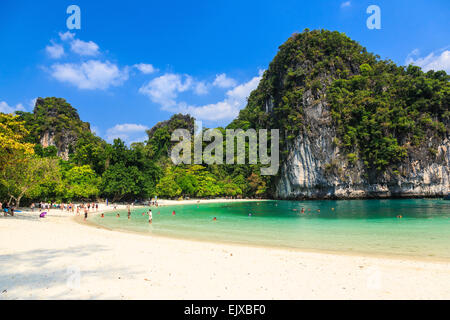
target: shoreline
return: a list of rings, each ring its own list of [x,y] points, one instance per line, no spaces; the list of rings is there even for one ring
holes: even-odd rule
[[[450,299],[450,290],[446,284],[450,278],[450,262],[398,257],[376,257],[371,255],[301,250],[294,248],[269,247],[178,238],[108,229],[89,221],[84,222],[82,213],[78,216],[52,210],[48,217],[43,219],[36,218],[37,212],[32,216],[24,217],[25,211],[14,217],[0,217],[0,299],[213,299]],[[70,286],[72,270],[79,271],[81,280],[79,285]],[[89,214],[99,214],[112,211],[103,209]],[[193,204],[198,200],[189,200],[189,203],[174,201],[179,204]],[[118,211],[127,207],[118,205]],[[163,205],[172,205],[175,203],[167,202]]]
[[[118,228],[111,228],[89,220],[84,221],[82,216],[71,217],[76,223],[93,228],[101,229],[113,232],[117,232],[134,235],[138,235],[153,238],[172,239],[180,241],[196,242],[201,243],[209,243],[212,245],[225,245],[255,248],[281,250],[303,253],[315,253],[320,254],[353,257],[366,257],[382,259],[404,260],[425,262],[442,263],[450,263],[450,259],[442,257],[436,257],[405,255],[395,254],[379,253],[356,251],[345,251],[308,248],[302,248],[286,246],[266,245],[261,244],[214,240],[203,239],[161,234],[154,234],[130,230]],[[107,211],[103,213],[113,212],[115,211]]]
[[[380,253],[356,251],[333,250],[310,248],[302,248],[286,246],[266,245],[261,244],[227,241],[223,240],[203,239],[192,237],[185,237],[172,235],[154,234],[119,228],[111,228],[88,220],[84,222],[82,215],[78,217],[73,217],[75,222],[84,225],[91,227],[103,229],[114,232],[119,232],[129,234],[140,235],[150,237],[156,237],[165,239],[173,239],[181,241],[190,241],[204,243],[208,243],[220,245],[228,245],[248,247],[272,249],[284,250],[298,252],[303,252],[334,255],[356,257],[369,257],[383,259],[392,259],[414,261],[432,262],[439,263],[450,263],[450,258],[431,256],[391,254],[387,253]],[[190,200],[161,200],[165,203],[158,206],[166,206],[183,205],[215,203],[240,202],[281,201],[279,200],[265,199],[261,200],[257,199],[220,199],[200,200],[204,202],[196,202],[200,199],[194,199]],[[106,210],[108,211],[99,212],[95,215],[110,213],[117,210]],[[150,208],[147,206],[136,206],[133,208]],[[127,208],[117,209],[118,210],[124,210]],[[152,210],[156,207],[152,206]]]

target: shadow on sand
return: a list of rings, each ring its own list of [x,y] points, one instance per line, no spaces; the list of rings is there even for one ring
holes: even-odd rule
[[[103,246],[84,245],[82,246],[70,247],[64,250],[42,249],[10,254],[0,254],[0,300],[13,299],[73,299],[82,296],[91,299],[108,299],[110,293],[106,292],[98,295],[87,292],[83,292],[83,282],[89,282],[98,277],[110,279],[117,279],[118,275],[128,274],[134,270],[117,268],[113,266],[107,268],[107,270],[102,269],[100,273],[96,268],[87,269],[83,264],[83,261],[96,259],[95,254],[109,249]],[[58,268],[53,265],[62,265],[57,261],[62,259],[68,264]],[[54,293],[52,295],[44,291],[50,287]],[[77,283],[82,283],[78,287]]]

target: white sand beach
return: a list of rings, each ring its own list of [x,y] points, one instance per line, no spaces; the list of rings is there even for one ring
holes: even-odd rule
[[[337,254],[270,248],[175,239],[107,230],[84,223],[77,223],[71,214],[52,209],[46,218],[40,220],[39,213],[18,212],[15,217],[0,217],[0,299],[328,299],[450,299],[450,262]],[[182,202],[161,201],[166,204],[197,202],[196,199]]]

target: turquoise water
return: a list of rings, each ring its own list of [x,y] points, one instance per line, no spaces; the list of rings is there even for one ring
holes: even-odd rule
[[[149,225],[147,216],[142,215],[147,209],[133,209],[131,220],[128,220],[126,211],[117,210],[106,214],[104,219],[98,216],[91,219],[96,223],[109,228],[147,233],[158,235],[202,240],[303,249],[405,256],[415,256],[450,259],[450,201],[439,200],[403,199],[401,200],[355,200],[323,201],[270,201],[183,205],[153,208],[153,224]],[[301,208],[305,208],[305,214],[300,213]],[[176,216],[172,215],[172,210],[176,210]],[[120,212],[120,218],[115,217]]]

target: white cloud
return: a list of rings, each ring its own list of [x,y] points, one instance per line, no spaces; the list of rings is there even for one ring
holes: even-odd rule
[[[15,106],[10,106],[4,101],[0,101],[0,112],[3,113],[12,113],[16,111],[25,111],[25,110],[24,106],[20,103]]]
[[[186,113],[190,114],[199,120],[216,121],[227,119],[232,119],[236,117],[241,109],[246,105],[248,97],[253,90],[256,89],[262,77],[262,71],[260,75],[253,78],[247,82],[237,86],[226,93],[226,98],[222,101],[216,103],[199,106],[195,106],[189,105],[183,102],[179,103],[174,106],[167,107],[163,107],[163,109],[174,112]]]
[[[256,89],[262,77],[262,72],[260,72],[260,74],[249,81],[245,83],[238,86],[227,92],[228,97],[233,99],[234,100],[238,100],[242,101],[246,100],[246,99],[254,89]]]
[[[46,46],[46,51],[49,56],[54,59],[58,59],[64,55],[64,49],[62,45],[54,43],[51,44],[53,45],[50,45]]]
[[[176,98],[178,97],[178,93],[184,92],[190,89],[192,86],[193,81],[191,77],[187,75],[183,76],[177,74],[173,74],[167,73],[150,81],[139,89],[139,92],[143,94],[148,96],[152,101],[161,105],[164,107],[170,107],[176,105]]]
[[[59,36],[62,41],[73,40],[75,35],[76,34],[69,32],[71,31],[68,31],[64,33],[59,32]]]
[[[450,74],[450,50],[441,50],[437,52],[433,52],[425,57],[417,57],[420,53],[419,49],[415,49],[407,56],[406,60],[406,64],[412,64],[421,67],[423,71],[428,72],[426,71],[432,70],[436,71],[443,70]]]
[[[52,77],[61,82],[65,82],[73,85],[81,89],[106,89],[112,86],[118,86],[128,79],[128,67],[120,70],[118,66],[108,61],[103,62],[96,60],[90,60],[79,64],[68,63],[62,64],[53,64],[50,69],[50,73]]]
[[[31,99],[29,102],[29,104],[28,104],[31,109],[35,109],[34,108],[36,104],[37,98],[33,98],[35,99]]]
[[[154,102],[161,105],[162,109],[171,112],[180,112],[186,114],[190,114],[199,120],[204,120],[215,121],[227,119],[231,119],[237,116],[240,110],[246,105],[248,96],[258,85],[262,77],[263,71],[260,71],[258,76],[245,83],[238,85],[234,79],[228,78],[225,74],[217,75],[213,85],[220,87],[234,87],[227,91],[224,100],[214,103],[198,106],[192,105],[182,101],[177,101],[178,94],[190,90],[199,95],[208,93],[208,85],[202,81],[196,81],[188,75],[173,74],[169,73],[153,79],[144,85],[139,90],[140,93],[148,96]]]
[[[340,7],[343,8],[352,6],[351,5],[351,1],[346,1],[342,3],[341,3]]]
[[[138,69],[141,72],[145,74],[151,74],[158,71],[157,69],[152,66],[154,65],[141,63],[139,64],[135,64],[134,67]]]
[[[217,75],[213,83],[213,85],[221,88],[228,88],[236,86],[237,84],[235,80],[231,78],[228,78],[224,72],[223,74]]]
[[[198,95],[204,95],[208,93],[209,92],[208,89],[207,84],[206,86],[205,82],[197,82],[195,85],[194,89],[194,93]]]
[[[97,136],[100,136],[100,129],[96,126],[91,126],[90,128],[91,132]]]
[[[95,43],[92,41],[86,42],[78,39],[74,39],[71,43],[71,50],[76,53],[83,56],[94,56],[99,54],[99,46]]]
[[[134,124],[127,123],[123,124],[118,124],[111,128],[107,129],[106,137],[107,141],[111,142],[115,139],[119,138],[124,141],[128,144],[139,141],[143,141],[148,138],[145,135],[145,131],[149,129],[148,127],[138,124]]]

